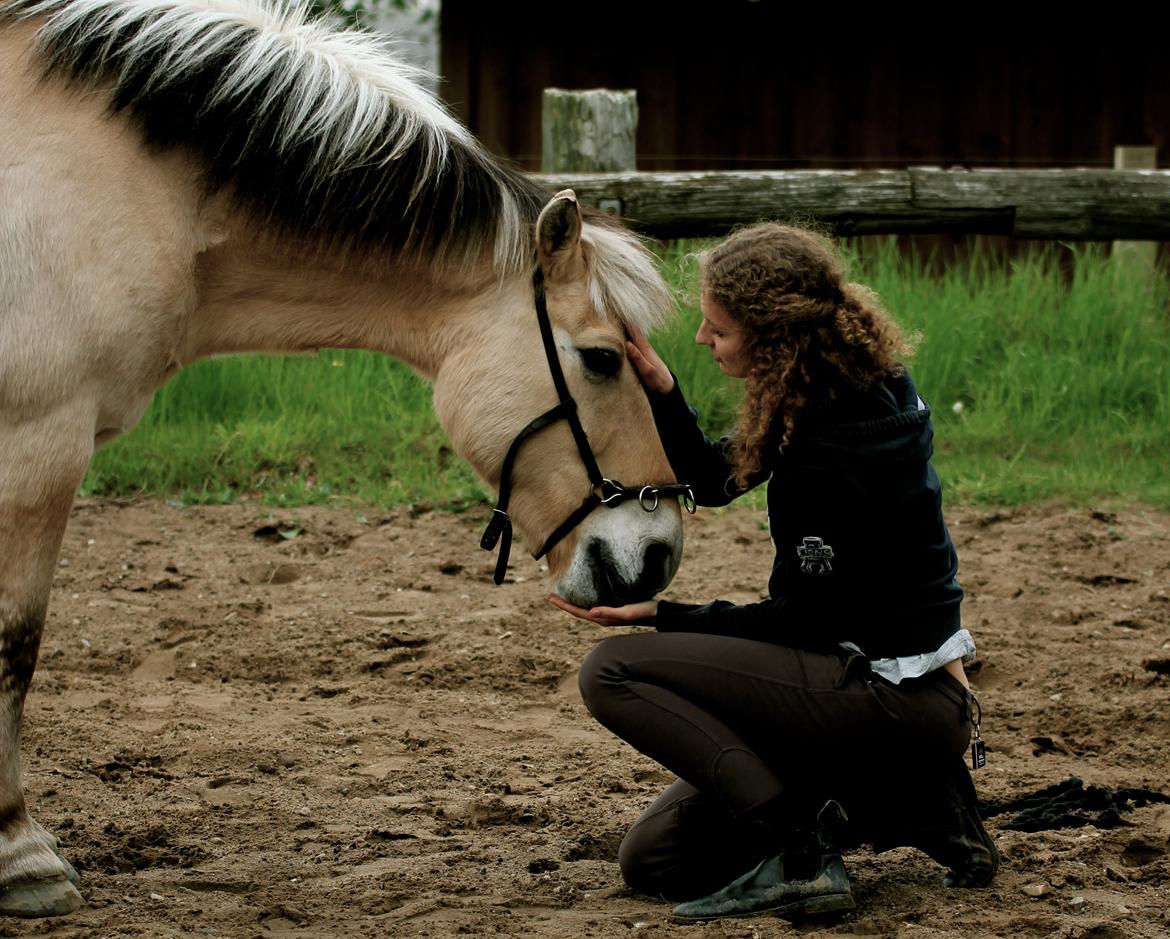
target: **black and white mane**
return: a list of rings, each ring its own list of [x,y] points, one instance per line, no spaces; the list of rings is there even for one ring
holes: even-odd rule
[[[209,190],[230,186],[242,203],[264,220],[317,237],[447,257],[493,244],[496,266],[509,271],[529,264],[529,242],[521,236],[546,200],[546,194],[524,177],[499,165],[443,107],[416,83],[417,70],[396,59],[386,41],[364,32],[340,30],[309,15],[306,3],[269,0],[3,0],[0,19],[44,17],[37,41],[47,74],[109,89],[111,111],[126,114],[140,127],[149,146],[161,149],[183,147],[201,156]]]
[[[304,0],[0,0],[0,21],[40,18],[36,42],[46,75],[108,92],[111,112],[127,115],[141,129],[147,146],[161,150],[182,148],[199,156],[208,192],[226,188],[259,221],[329,244],[422,257],[432,264],[476,267],[486,258],[499,275],[530,271],[533,263],[532,225],[549,195],[525,176],[498,163],[417,81],[418,70],[397,60],[388,42],[365,32],[341,29],[311,16]],[[589,252],[589,292],[594,307],[603,315],[614,310],[642,331],[652,330],[672,306],[650,254],[632,233],[593,212],[583,237]]]

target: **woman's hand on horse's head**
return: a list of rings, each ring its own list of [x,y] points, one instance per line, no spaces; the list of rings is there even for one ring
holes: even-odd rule
[[[627,327],[628,338],[626,344],[627,355],[644,387],[648,390],[660,394],[667,394],[673,390],[675,383],[674,377],[665,363],[643,335],[632,327]]]
[[[588,609],[582,608],[569,603],[553,593],[548,598],[553,605],[579,618],[607,627],[640,626],[649,626],[655,623],[658,604],[658,600],[651,600],[615,607],[607,607],[599,606]]]

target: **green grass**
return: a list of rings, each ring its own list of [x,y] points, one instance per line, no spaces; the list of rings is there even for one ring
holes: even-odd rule
[[[380,354],[356,351],[325,351],[316,356],[242,356],[202,361],[183,371],[159,393],[136,430],[97,453],[82,487],[82,494],[125,495],[149,492],[193,503],[234,501],[242,493],[256,493],[273,504],[298,504],[349,499],[357,503],[389,505],[425,501],[454,507],[484,498],[487,490],[451,449],[431,410],[430,387],[402,364]]]
[[[911,367],[920,391],[935,410],[937,465],[952,502],[1135,501],[1170,507],[1170,289],[1164,276],[1153,280],[1094,247],[1041,246],[1010,264],[980,254],[941,273],[875,239],[865,241],[865,254],[848,245],[852,276],[873,286],[902,325],[923,337]],[[379,505],[424,501],[456,507],[489,495],[449,447],[431,412],[429,388],[405,367],[381,355],[357,352],[326,352],[316,357],[242,357],[202,362],[184,371],[162,391],[136,431],[97,454],[82,493],[120,495],[148,492],[192,502],[230,501],[247,492],[284,504],[346,499]],[[713,434],[732,426],[738,390],[691,340],[698,321],[688,243],[666,248],[662,265],[684,299],[680,318],[654,339]]]
[[[1059,499],[1081,502],[1120,499],[1170,506],[1170,478],[1166,472],[1170,435],[1170,293],[1165,277],[1152,281],[1131,264],[1115,263],[1100,247],[1048,246],[1006,266],[980,257],[944,277],[925,276],[921,268],[887,252],[861,265],[862,272],[906,327],[921,332],[923,339],[912,367],[917,384],[934,408],[937,436],[936,464],[953,497],[966,501],[1014,503]]]

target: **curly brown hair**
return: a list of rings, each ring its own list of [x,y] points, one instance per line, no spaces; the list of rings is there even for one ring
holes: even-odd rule
[[[763,223],[739,230],[720,243],[700,253],[702,290],[725,310],[744,331],[750,365],[731,456],[734,480],[741,488],[761,466],[763,451],[772,442],[782,450],[790,443],[803,415],[812,404],[832,401],[850,389],[864,389],[902,370],[899,357],[911,355],[914,346],[883,308],[877,296],[865,286],[845,281],[845,266],[837,249],[827,237],[803,228],[773,223]]]

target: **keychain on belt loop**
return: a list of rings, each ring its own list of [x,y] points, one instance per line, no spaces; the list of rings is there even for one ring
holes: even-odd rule
[[[980,733],[981,717],[981,705],[973,692],[968,692],[974,705],[970,712],[970,717],[974,733],[974,738],[971,745],[971,757],[972,769],[978,770],[986,766],[985,745]]]

